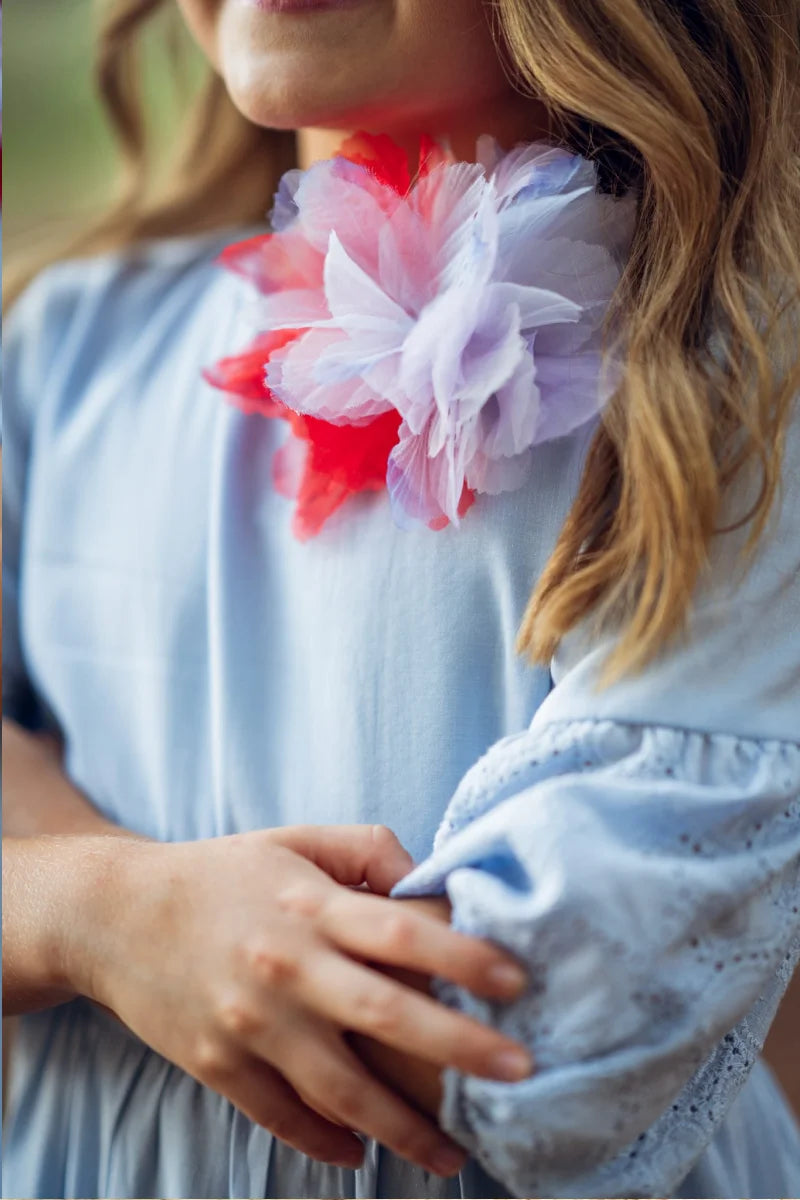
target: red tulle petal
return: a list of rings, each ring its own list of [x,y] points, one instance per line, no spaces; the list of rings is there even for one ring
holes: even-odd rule
[[[307,444],[290,435],[286,442],[278,448],[273,457],[272,464],[272,476],[274,487],[278,493],[288,499],[294,499],[298,494],[302,483],[304,469],[308,454],[308,448]]]
[[[258,413],[264,416],[283,416],[285,407],[273,397],[265,381],[265,368],[271,354],[298,336],[298,331],[282,330],[260,334],[252,342],[236,355],[225,357],[201,372],[207,382],[229,394],[236,406],[248,413]]]
[[[298,331],[275,331],[259,335],[238,354],[224,358],[203,371],[205,380],[227,393],[235,404],[245,412],[287,420],[292,431],[293,440],[279,449],[273,461],[273,484],[281,494],[297,499],[293,528],[297,537],[305,539],[319,532],[325,521],[347,498],[364,490],[382,490],[385,486],[388,457],[397,440],[401,417],[394,409],[363,425],[335,425],[315,417],[298,414],[273,397],[265,381],[265,370],[270,354],[298,336]]]
[[[394,411],[381,415],[365,425],[347,426],[334,425],[313,417],[304,417],[287,410],[287,416],[294,435],[308,443],[308,453],[304,463],[302,479],[298,488],[293,530],[298,538],[305,539],[319,532],[327,518],[349,497],[366,490],[379,491],[385,487],[388,457],[398,438],[401,416]]]
[[[475,494],[465,483],[458,507],[458,513],[459,517],[463,517],[475,501]],[[440,531],[447,527],[450,523],[449,519],[443,515],[434,519],[428,523],[428,527],[434,531]]]
[[[226,269],[247,279],[256,281],[258,276],[259,260],[264,246],[275,236],[270,233],[253,236],[225,247],[217,256],[215,262]]]
[[[476,497],[475,492],[469,488],[465,484],[459,504],[458,511],[459,518],[465,516],[466,512],[471,508],[475,501]]]
[[[374,135],[361,131],[346,139],[338,151],[338,155],[365,167],[376,179],[401,195],[407,194],[411,185],[411,175],[407,153],[385,134]]]
[[[292,519],[292,532],[298,540],[305,541],[318,534],[328,519],[347,499],[351,494],[344,485],[323,475],[308,475],[301,489]]]
[[[447,154],[433,138],[426,134],[421,137],[418,173],[418,178],[425,178],[436,167],[448,161]]]

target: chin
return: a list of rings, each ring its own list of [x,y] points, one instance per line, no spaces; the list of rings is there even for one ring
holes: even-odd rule
[[[309,123],[308,113],[319,111],[319,99],[311,93],[303,95],[295,88],[278,88],[272,79],[269,87],[265,87],[263,80],[250,85],[240,79],[232,79],[225,77],[228,92],[236,108],[249,120],[258,125],[268,128],[286,130],[299,128]]]
[[[394,105],[376,100],[374,80],[367,80],[361,88],[353,77],[331,78],[330,70],[296,69],[271,63],[244,66],[239,58],[235,70],[226,71],[223,64],[222,74],[231,99],[240,112],[253,123],[269,128],[287,130],[308,127],[348,130],[357,127],[380,129],[392,119]]]
[[[235,105],[250,121],[269,128],[286,129],[314,126],[344,129],[362,122],[368,112],[383,107],[376,98],[404,87],[402,57],[387,54],[386,4],[377,0],[366,8],[367,20],[353,21],[353,15],[362,10],[352,10],[344,20],[289,21],[286,25],[243,5],[224,7],[217,32],[215,64]]]
[[[330,96],[320,95],[315,89],[301,88],[291,88],[284,91],[272,87],[268,90],[243,88],[228,84],[228,90],[234,104],[247,119],[263,127],[279,130],[294,130],[307,127],[348,130],[356,126],[361,127],[372,123],[362,108],[352,101],[340,100],[336,103]]]

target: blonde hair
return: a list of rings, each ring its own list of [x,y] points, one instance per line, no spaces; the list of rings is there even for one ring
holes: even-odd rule
[[[800,385],[798,344],[800,276],[800,0],[492,0],[499,44],[517,86],[546,102],[565,143],[598,162],[600,184],[612,190],[634,188],[640,200],[634,245],[612,314],[624,325],[627,363],[624,381],[607,408],[592,444],[577,497],[523,617],[517,649],[534,661],[547,662],[564,636],[585,618],[620,631],[606,677],[642,667],[683,627],[719,523],[723,498],[732,480],[749,465],[760,471],[760,493],[738,523],[750,525],[749,549],[762,535],[779,486],[784,435]],[[99,30],[97,64],[100,92],[124,155],[123,189],[109,213],[65,247],[64,254],[93,253],[146,239],[262,220],[278,177],[294,159],[293,135],[258,128],[238,113],[214,73],[194,105],[166,187],[154,200],[149,191],[152,157],[138,86],[139,35],[166,0],[111,0]],[[10,278],[11,295],[24,283],[26,273]]]

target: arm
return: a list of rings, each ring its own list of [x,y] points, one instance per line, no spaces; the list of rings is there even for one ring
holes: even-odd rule
[[[516,1195],[672,1195],[717,1132],[760,1051],[800,953],[800,749],[798,738],[800,533],[795,517],[800,501],[800,428],[788,445],[783,507],[754,563],[742,569],[734,532],[714,539],[712,568],[696,595],[689,632],[640,674],[598,691],[597,682],[612,635],[600,640],[584,627],[565,641],[553,665],[554,688],[528,729],[497,744],[460,784],[427,859],[392,892],[395,897],[447,895],[455,928],[494,940],[526,960],[532,985],[514,1005],[500,1011],[437,979],[439,998],[526,1041],[538,1066],[531,1079],[506,1087],[446,1069],[440,1123]]]
[[[133,837],[137,836],[105,819],[85,796],[69,782],[62,770],[60,745],[56,739],[48,735],[31,733],[11,719],[4,719],[2,728],[3,838],[24,838],[55,834],[114,834]]]
[[[75,996],[75,987],[71,986],[64,954],[62,913],[76,917],[95,896],[103,895],[103,882],[97,850],[108,837],[140,839],[105,819],[63,774],[59,744],[53,737],[31,733],[9,719],[3,721],[2,763],[3,781],[3,1009],[5,1016],[59,1004]]]
[[[84,993],[114,1013],[118,1007],[126,1022],[136,1028],[138,978],[134,979],[133,997],[122,991],[120,1004],[105,988],[98,960],[113,962],[123,943],[134,957],[132,929],[126,933],[123,915],[136,907],[143,889],[136,881],[143,874],[156,890],[161,862],[144,859],[142,873],[135,871],[136,845],[145,848],[147,841],[108,822],[62,774],[58,744],[8,721],[4,733],[4,820],[8,833],[3,842],[3,1003],[6,1016],[52,1006]],[[192,1044],[182,1048],[174,1038],[160,1042],[161,1026],[148,1015],[150,1025],[140,1030],[145,1039],[188,1070],[227,1095],[253,1119],[274,1128],[276,1112],[282,1112],[282,1136],[307,1153],[331,1161],[354,1163],[361,1150],[338,1125],[346,1123],[335,1113],[333,1126],[322,1118],[312,1088],[309,1108],[290,1092],[278,1074],[241,1072],[229,1086],[194,1062]],[[412,1112],[435,1116],[436,1105],[416,1105],[414,1093],[395,1087],[391,1069],[376,1073],[374,1085],[389,1084],[395,1094],[382,1092],[383,1102],[371,1106],[380,1117],[374,1133],[401,1152],[432,1167],[433,1148],[449,1146]],[[383,894],[411,862],[395,842],[376,843],[369,882]],[[436,1084],[442,1068],[383,1046],[391,1063],[407,1056],[420,1081]],[[155,913],[140,912],[141,922],[155,916],[156,923],[145,940],[152,945],[168,935],[155,904]],[[169,990],[152,1007],[163,1007],[170,1025],[169,1004],[174,997]],[[423,976],[397,968],[394,977],[404,983]],[[435,905],[408,903],[431,916]],[[364,1074],[358,1091],[366,1097],[370,1089]],[[332,841],[333,831],[318,831],[325,845]],[[348,854],[355,843],[354,830],[347,837]],[[400,1096],[412,1102],[413,1110],[404,1110]],[[117,980],[123,971],[112,966],[109,971]],[[373,1122],[365,1115],[360,1127],[369,1128]],[[459,1041],[476,1043],[464,1031]],[[190,929],[183,941],[195,944]],[[365,1037],[375,1050],[382,1043]],[[167,881],[172,871],[166,862]],[[368,836],[368,826],[358,834]]]
[[[363,1060],[383,1079],[423,1111],[437,1116],[443,1099],[442,1072],[423,1060],[391,1050],[382,1044],[363,1037],[354,1036],[353,1041]],[[800,1117],[800,973],[796,973],[777,1015],[765,1048],[765,1055],[796,1112]],[[404,904],[425,906],[424,910],[444,922],[450,922],[452,907],[446,896],[432,896],[404,900]],[[405,983],[431,993],[431,977],[406,972]]]
[[[767,745],[677,731],[581,721],[542,729],[498,751],[461,787],[448,814],[452,823],[429,859],[400,885],[401,894],[449,895],[456,929],[491,938],[526,959],[531,978],[530,990],[509,1009],[497,1010],[442,982],[435,987],[441,999],[528,1042],[538,1067],[531,1080],[505,1087],[447,1069],[443,1077],[442,1125],[516,1195],[671,1195],[713,1136],[754,1062],[800,950],[796,909],[800,894],[800,745]]]
[[[103,839],[73,835],[68,837],[4,837],[3,842],[3,1016],[14,1015],[63,1003],[76,995],[77,962],[81,947],[74,943],[68,948],[67,926],[63,914],[68,911],[73,929],[81,926],[78,912],[84,909],[92,896],[102,894],[103,881],[97,870],[100,861],[95,844]]]
[[[61,1003],[76,994],[67,981],[60,939],[60,912],[75,913],[85,902],[87,891],[101,889],[101,880],[95,879],[95,839],[103,836],[138,837],[106,820],[62,773],[60,747],[53,737],[31,733],[9,719],[3,721],[2,759],[3,793],[3,1009],[5,1016]]]
[[[3,849],[5,909],[25,911],[25,924],[4,928],[4,1012],[8,1015],[60,1003],[74,995],[56,968],[58,956],[53,949],[53,912],[74,910],[87,879],[87,869],[97,862],[85,835],[139,836],[108,821],[62,773],[59,744],[52,738],[31,733],[10,720],[3,721]],[[441,1092],[441,1070],[434,1065],[355,1033],[350,1040],[366,1064],[408,1099],[433,1116],[437,1113]],[[449,921],[450,904],[442,898],[403,901],[408,908],[423,911],[445,923]],[[384,967],[384,972],[423,992],[430,992],[430,976]],[[72,845],[60,837],[56,843],[46,840],[55,835],[74,835],[77,839]],[[41,931],[50,947],[49,953],[41,948]],[[34,839],[27,846],[20,839]]]
[[[62,773],[60,747],[54,739],[31,733],[8,719],[3,724],[3,850],[4,870],[3,887],[7,910],[24,912],[24,922],[4,928],[4,1012],[8,1015],[60,1003],[74,995],[57,968],[58,957],[54,951],[53,916],[59,911],[73,911],[97,861],[86,835],[138,836],[107,821]],[[441,1096],[441,1068],[361,1035],[353,1035],[350,1040],[362,1059],[376,1074],[422,1110],[435,1117]],[[404,900],[408,909],[417,909],[448,923],[450,907],[445,899]],[[384,967],[382,971],[427,994],[430,990],[430,976]],[[77,840],[71,844],[62,836],[53,843],[52,835],[73,835]],[[19,839],[34,839],[28,845]]]
[[[73,911],[95,860],[85,835],[138,836],[107,821],[66,778],[61,770],[59,747],[54,740],[28,732],[9,719],[3,723],[3,752],[4,892],[7,910],[25,909],[25,925],[4,928],[4,1012],[8,1015],[60,1003],[74,995],[56,968],[58,957],[53,950],[52,918],[57,910]],[[423,1111],[436,1116],[441,1094],[441,1068],[361,1035],[350,1035],[353,1046],[375,1073]],[[450,905],[442,899],[404,901],[409,908],[417,908],[447,923]],[[387,968],[383,971],[426,993],[430,991],[430,976]],[[76,834],[77,842],[47,843],[41,836]],[[48,953],[41,948],[41,932],[52,947]],[[35,841],[27,846],[19,841],[29,837]]]

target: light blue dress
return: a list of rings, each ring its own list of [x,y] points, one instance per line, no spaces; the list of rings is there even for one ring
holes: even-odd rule
[[[800,952],[800,531],[800,435],[790,436],[783,505],[755,564],[744,576],[733,559],[737,534],[718,537],[687,637],[640,675],[598,693],[594,678],[605,646],[580,629],[562,646],[550,672],[525,666],[512,649],[523,607],[576,491],[590,430],[538,447],[529,483],[519,493],[480,498],[459,530],[402,532],[393,526],[385,495],[364,495],[343,507],[315,540],[300,545],[290,534],[291,504],[270,485],[270,458],[287,433],[285,423],[241,414],[200,379],[200,368],[237,348],[246,286],[210,261],[241,230],[144,246],[136,260],[115,255],[53,266],[38,277],[13,308],[4,328],[5,713],[31,727],[56,726],[66,741],[66,771],[105,815],[158,839],[194,839],[286,823],[385,822],[420,861],[397,894],[449,893],[458,927],[497,939],[528,962],[532,986],[517,1004],[493,1007],[442,984],[442,998],[528,1041],[539,1065],[532,1079],[512,1086],[446,1072],[441,1120],[473,1154],[459,1179],[443,1182],[370,1143],[358,1173],[320,1165],[291,1150],[83,1001],[21,1020],[4,1151],[4,1195],[11,1197],[668,1197],[800,1196],[800,1132],[758,1051]]]

